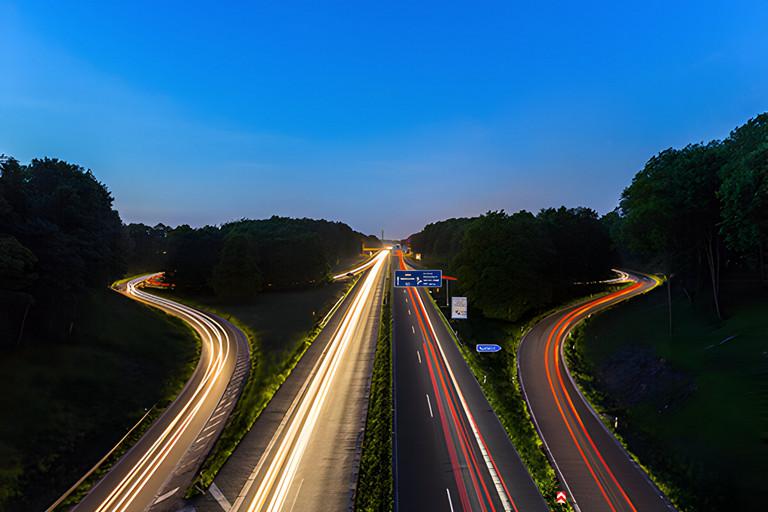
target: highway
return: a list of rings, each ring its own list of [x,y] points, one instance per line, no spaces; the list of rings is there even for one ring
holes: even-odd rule
[[[225,320],[164,298],[159,297],[142,290],[141,283],[153,275],[146,275],[130,281],[117,290],[133,299],[180,318],[192,326],[201,339],[200,360],[190,379],[175,400],[136,443],[91,490],[74,510],[85,512],[110,512],[175,510],[201,463],[220,434],[233,408],[249,370],[249,348],[244,334]]]
[[[393,341],[395,428],[394,462],[395,482],[395,510],[404,512],[428,510],[453,512],[464,511],[548,511],[547,507],[494,412],[485,398],[479,384],[464,360],[440,314],[423,288],[395,288],[393,295]],[[396,257],[399,268],[406,269],[402,254],[399,250]]]
[[[341,511],[351,509],[367,408],[367,397],[378,330],[385,277],[389,263],[389,251],[380,251],[360,272],[365,272],[335,313],[331,315],[326,326],[277,393],[220,473],[206,496],[194,503],[197,510],[226,510],[246,512],[267,511]]]
[[[522,340],[518,354],[518,375],[529,410],[569,501],[576,510],[585,512],[650,511],[667,511],[672,509],[667,500],[608,430],[577,388],[564,362],[563,345],[573,327],[592,314],[654,288],[660,282],[645,275],[626,274],[632,284],[616,292],[566,308],[543,319]]]

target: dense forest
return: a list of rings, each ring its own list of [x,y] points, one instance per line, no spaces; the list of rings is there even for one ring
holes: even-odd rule
[[[89,288],[102,287],[123,274],[125,269],[123,226],[117,211],[112,208],[113,199],[105,186],[97,181],[92,172],[75,165],[54,159],[35,159],[28,165],[23,165],[13,158],[3,157],[0,161],[0,302],[0,338],[9,344],[21,344],[26,328],[55,339],[68,336],[74,327],[82,292]]]
[[[347,224],[311,219],[294,219],[274,216],[264,220],[240,220],[219,226],[207,226],[196,229],[186,225],[173,228],[161,224],[151,227],[140,224],[129,224],[126,228],[131,266],[131,271],[142,272],[161,269],[166,272],[166,280],[183,290],[215,294],[223,300],[246,300],[264,289],[283,289],[317,284],[326,281],[331,268],[342,260],[359,254],[363,241],[368,245],[380,243],[377,239],[372,240],[354,231]]]
[[[428,225],[422,232],[412,235],[408,242],[414,252],[422,253],[428,260],[447,263],[447,269],[458,277],[458,288],[472,298],[473,306],[479,308],[488,317],[515,321],[526,315],[563,300],[584,290],[582,283],[609,277],[611,267],[616,261],[616,255],[606,226],[600,221],[596,212],[587,208],[543,209],[536,216],[524,210],[510,215],[502,211],[492,212],[472,219],[453,219]]]
[[[765,281],[765,248],[768,231],[768,113],[763,113],[732,131],[725,140],[687,146],[681,149],[668,149],[651,158],[623,192],[619,208],[605,218],[614,237],[630,258],[644,263],[672,276],[677,285],[692,299],[705,293],[710,296],[713,313],[720,319],[724,314],[720,298],[723,273]]]
[[[195,228],[185,225],[174,228],[161,224],[152,227],[141,224],[123,225],[110,193],[88,169],[55,159],[36,159],[26,166],[11,157],[0,158],[0,328],[3,342],[8,345],[20,345],[26,333],[34,332],[51,340],[68,338],[77,324],[78,308],[85,291],[104,288],[128,271],[132,273],[165,270],[168,279],[182,289],[214,293],[224,299],[246,299],[263,290],[312,285],[325,282],[331,268],[341,260],[359,254],[362,242],[368,245],[380,244],[378,239],[355,232],[346,224],[321,220],[274,217],[264,220],[242,220],[218,226]]]
[[[490,212],[480,217],[452,219],[430,224],[407,240],[414,252],[422,253],[427,261],[444,264],[459,277],[459,286],[488,317],[515,320],[579,292],[572,283],[604,278],[609,267],[620,262],[630,267],[671,276],[675,285],[691,300],[709,300],[713,314],[722,318],[721,285],[724,275],[736,276],[743,281],[766,282],[765,252],[768,235],[768,113],[763,113],[732,131],[725,140],[687,146],[681,149],[667,149],[652,157],[623,192],[619,207],[601,218],[590,209],[544,209],[536,215],[523,211],[510,215],[503,212]]]

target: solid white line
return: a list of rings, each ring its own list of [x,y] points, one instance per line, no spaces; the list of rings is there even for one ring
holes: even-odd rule
[[[417,349],[417,357],[420,365],[422,363],[421,356],[420,357],[420,353]]]
[[[447,488],[446,487],[446,491],[448,499],[450,510],[452,512],[454,512],[454,507],[453,509],[452,501],[449,489]]]
[[[231,504],[227,499],[222,492],[214,482],[210,484],[209,491],[213,497],[222,508],[226,512],[228,512],[231,508]]]
[[[433,413],[431,406],[430,398],[429,398],[428,394],[425,394],[429,410],[430,416],[430,417],[434,418]]]

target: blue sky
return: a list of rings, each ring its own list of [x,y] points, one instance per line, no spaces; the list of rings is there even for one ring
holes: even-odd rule
[[[768,108],[768,6],[763,2],[566,2],[535,6],[535,2],[254,2],[225,5],[221,2],[0,2],[0,151],[25,161],[38,156],[56,156],[91,168],[112,191],[124,221],[203,224],[275,214],[339,219],[365,232],[404,236],[435,220],[504,208],[509,211],[561,205],[592,207],[603,213],[615,207],[622,189],[652,154],[671,146],[724,137],[730,129]]]

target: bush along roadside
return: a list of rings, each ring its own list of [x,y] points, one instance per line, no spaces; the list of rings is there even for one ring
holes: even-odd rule
[[[555,503],[555,496],[560,487],[554,470],[550,464],[541,441],[528,412],[517,377],[516,353],[523,334],[541,318],[539,317],[522,326],[515,324],[490,321],[480,318],[472,320],[475,324],[485,322],[495,324],[496,329],[503,329],[505,336],[502,351],[481,358],[471,347],[486,340],[474,339],[473,332],[483,329],[472,329],[463,321],[451,324],[440,307],[433,299],[433,303],[441,313],[440,318],[454,335],[454,340],[479,383],[487,400],[495,412],[535,483],[551,510],[565,511],[571,509]]]
[[[203,493],[209,487],[220,470],[267,406],[276,392],[289,376],[301,358],[324,328],[328,318],[344,301],[359,279],[359,276],[350,280],[348,287],[342,297],[322,320],[318,321],[312,329],[297,346],[296,350],[279,366],[262,364],[259,356],[260,352],[257,338],[254,332],[235,317],[223,311],[217,311],[205,305],[197,304],[185,298],[180,300],[196,308],[216,314],[228,320],[245,333],[248,339],[251,353],[250,370],[249,375],[235,407],[222,433],[204,462],[199,473],[186,493],[187,498]]]
[[[385,293],[382,305],[381,317],[374,361],[365,430],[355,498],[355,511],[393,511],[392,438],[393,433],[392,370],[392,343],[391,334],[392,328],[390,276],[388,271],[385,286]]]
[[[570,332],[570,343],[565,344],[564,351],[569,372],[580,390],[608,430],[614,435],[637,465],[645,472],[651,480],[664,494],[677,510],[686,512],[695,510],[687,504],[692,501],[687,491],[674,484],[675,479],[673,473],[685,473],[685,468],[679,467],[655,468],[643,464],[640,460],[630,449],[618,426],[617,418],[626,416],[625,412],[608,396],[600,390],[600,385],[596,378],[596,369],[592,366],[584,355],[584,346],[586,339],[586,328],[593,319],[587,319]]]

